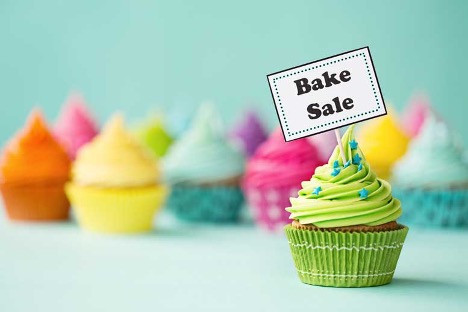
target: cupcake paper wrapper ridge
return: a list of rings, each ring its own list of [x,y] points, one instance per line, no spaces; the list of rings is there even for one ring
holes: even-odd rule
[[[171,192],[167,204],[168,209],[173,212],[176,217],[182,221],[197,222],[226,223],[238,221],[243,201],[243,195],[239,187],[231,186],[185,186],[175,185],[171,188]]]
[[[166,187],[162,185],[148,187],[121,189],[111,189],[88,187],[83,187],[71,183],[66,185],[66,190],[71,202],[79,223],[81,227],[87,230],[104,233],[135,233],[149,231],[152,229],[153,218],[157,210],[163,203],[167,193]]]
[[[295,265],[300,279],[303,283],[322,286],[341,287],[363,287],[384,285],[390,283],[394,274],[399,256],[408,231],[407,227],[392,231],[372,232],[354,232],[350,233],[330,231],[314,231],[297,229],[287,224],[284,229],[288,240]]]
[[[431,227],[468,227],[468,189],[444,190],[414,190],[395,187],[392,190],[395,197],[400,200],[405,209],[400,219],[403,222],[412,225]]]
[[[4,205],[9,219],[19,221],[60,221],[67,220],[69,216],[70,205],[64,191],[64,183],[44,183],[46,182],[26,185],[19,185],[1,184],[0,187],[3,197]]]

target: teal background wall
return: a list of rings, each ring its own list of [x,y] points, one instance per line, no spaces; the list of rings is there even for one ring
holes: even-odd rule
[[[115,109],[122,109],[132,120],[142,116],[150,109],[175,107],[179,110],[191,110],[203,100],[213,100],[227,121],[237,118],[242,108],[250,104],[255,105],[273,127],[277,122],[266,79],[266,74],[335,54],[368,45],[371,49],[384,96],[401,110],[414,90],[426,90],[436,108],[467,141],[468,94],[466,90],[468,66],[468,39],[468,1],[248,1],[244,0],[232,1],[97,1],[93,0],[65,1],[1,0],[0,8],[0,143],[4,141],[21,126],[30,109],[36,105],[42,106],[50,122],[55,119],[60,106],[70,90],[81,90],[101,122]]]

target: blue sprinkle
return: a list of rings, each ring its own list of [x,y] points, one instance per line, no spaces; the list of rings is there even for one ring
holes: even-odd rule
[[[334,178],[336,176],[340,173],[340,169],[335,168],[331,174]]]
[[[319,186],[313,189],[315,190],[312,192],[312,194],[319,195],[319,192],[323,189]]]
[[[352,163],[356,165],[359,165],[361,160],[363,159],[358,155],[360,154],[355,154],[353,157]]]
[[[344,164],[344,168],[348,167],[351,163],[351,160],[349,160]]]
[[[349,142],[349,143],[351,150],[356,150],[358,145],[358,144],[353,138],[353,140]]]
[[[368,193],[370,193],[364,188],[357,193],[359,194],[361,199],[366,199],[368,197]]]
[[[333,168],[338,168],[339,167],[339,163],[338,160],[335,160],[333,164]]]
[[[362,170],[363,167],[361,162],[358,167],[358,171]]]

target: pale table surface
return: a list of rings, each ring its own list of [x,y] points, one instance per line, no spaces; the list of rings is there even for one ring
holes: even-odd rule
[[[0,212],[0,311],[253,311],[444,311],[468,311],[468,231],[423,230],[411,228],[392,283],[381,287],[354,289],[344,289],[309,286],[301,283],[296,275],[286,239],[282,233],[271,235],[248,224],[224,226],[202,226],[182,225],[163,215],[158,218],[155,231],[146,235],[118,236],[97,235],[81,231],[75,223],[35,224],[10,223]]]

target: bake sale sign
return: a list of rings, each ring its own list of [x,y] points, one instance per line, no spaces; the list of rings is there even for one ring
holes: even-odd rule
[[[387,114],[369,48],[362,48],[278,72],[267,76],[271,92],[286,142],[334,129],[354,123]]]

